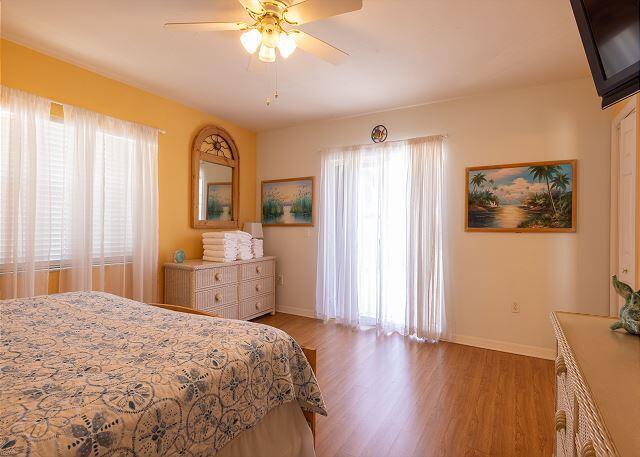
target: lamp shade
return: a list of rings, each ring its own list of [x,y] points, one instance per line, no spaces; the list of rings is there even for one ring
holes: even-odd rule
[[[243,231],[248,233],[252,235],[253,238],[263,238],[263,231],[262,224],[259,222],[245,222],[243,226]]]
[[[242,34],[240,39],[242,44],[247,51],[251,54],[255,53],[262,41],[262,37],[259,31],[255,29],[251,29],[246,32]]]
[[[276,58],[275,49],[271,47],[269,47],[264,44],[263,43],[260,47],[259,56],[259,60],[269,63],[274,62]]]
[[[297,45],[295,39],[292,35],[289,35],[284,32],[282,32],[280,36],[280,40],[278,46],[281,56],[286,59],[290,55],[291,55],[296,48]]]

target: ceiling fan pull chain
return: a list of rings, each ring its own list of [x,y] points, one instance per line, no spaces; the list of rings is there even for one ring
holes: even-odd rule
[[[277,100],[279,96],[278,85],[278,67],[277,60],[276,58],[275,65],[275,85],[274,100],[278,101]]]
[[[275,102],[277,101],[279,96],[278,87],[278,78],[277,63],[277,59],[275,62],[275,89],[273,93],[273,101]],[[267,107],[271,106],[272,101],[271,97],[266,97],[265,102],[265,103]]]

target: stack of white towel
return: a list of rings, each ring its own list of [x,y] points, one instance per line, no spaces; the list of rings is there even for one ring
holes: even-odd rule
[[[203,248],[203,260],[214,262],[230,262],[238,259],[243,260],[248,260],[254,257],[251,251],[251,235],[245,232],[239,231],[225,231],[223,232],[207,232],[202,234]]]
[[[207,232],[202,234],[203,247],[204,251],[203,256],[203,260],[215,262],[228,262],[236,260],[238,254],[237,241],[237,236],[232,232]]]
[[[250,241],[252,241],[252,246],[253,254],[255,258],[259,258],[263,257],[264,254],[263,249],[263,239],[254,238]]]
[[[238,237],[238,260],[248,260],[253,258],[251,239],[252,239],[251,234],[241,231],[237,231]]]

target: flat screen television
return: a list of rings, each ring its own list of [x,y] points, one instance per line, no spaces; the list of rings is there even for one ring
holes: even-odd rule
[[[602,97],[602,109],[640,91],[640,2],[636,0],[570,0],[598,94]]]

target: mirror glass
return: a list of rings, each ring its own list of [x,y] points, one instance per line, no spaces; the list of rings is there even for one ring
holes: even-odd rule
[[[199,169],[198,216],[199,220],[204,221],[233,221],[233,210],[232,206],[233,198],[233,187],[232,183],[233,171],[231,167],[200,160]]]

